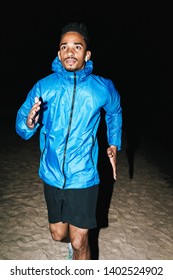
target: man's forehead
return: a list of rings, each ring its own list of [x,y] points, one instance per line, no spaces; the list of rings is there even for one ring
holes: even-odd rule
[[[83,36],[80,33],[76,32],[68,32],[66,33],[61,37],[60,44],[69,43],[78,43],[84,45],[85,43]]]

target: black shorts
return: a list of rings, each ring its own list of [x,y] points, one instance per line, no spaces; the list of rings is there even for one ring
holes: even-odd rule
[[[99,186],[97,185],[88,188],[80,189],[61,189],[45,184],[44,185],[44,194],[47,206],[49,223],[53,223],[62,222],[70,224],[75,226],[81,228],[91,229],[97,227],[96,218],[96,210],[98,194]]]

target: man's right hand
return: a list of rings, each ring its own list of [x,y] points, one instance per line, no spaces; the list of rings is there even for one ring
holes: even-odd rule
[[[38,97],[35,97],[35,103],[31,109],[28,116],[27,121],[26,123],[29,128],[32,129],[34,128],[37,123],[39,119],[39,113],[41,102]]]

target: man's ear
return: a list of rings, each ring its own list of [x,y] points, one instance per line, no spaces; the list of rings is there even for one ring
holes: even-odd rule
[[[88,61],[91,57],[91,52],[89,51],[86,52],[85,61]]]
[[[60,51],[58,51],[58,54],[57,54],[60,61],[61,61],[60,55]]]

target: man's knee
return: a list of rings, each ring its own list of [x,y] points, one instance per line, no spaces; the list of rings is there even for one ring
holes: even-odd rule
[[[88,240],[87,235],[79,235],[81,234],[77,235],[73,238],[72,238],[71,242],[74,249],[79,250],[87,248],[88,244]]]
[[[67,225],[66,227],[63,223],[63,226],[61,223],[58,223],[54,224],[50,224],[49,226],[52,238],[56,241],[61,241],[66,237],[68,233],[67,229]]]

